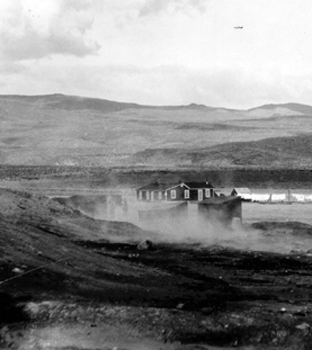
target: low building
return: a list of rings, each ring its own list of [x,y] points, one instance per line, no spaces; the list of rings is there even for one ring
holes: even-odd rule
[[[218,197],[207,199],[205,201],[198,203],[198,212],[200,216],[204,219],[208,220],[210,222],[220,222],[226,226],[231,225],[234,218],[238,218],[241,222],[242,218],[242,203],[241,205],[242,200],[240,196],[224,196],[222,197]]]
[[[288,200],[287,195],[283,193],[280,193],[276,194],[272,194],[270,195],[269,202],[277,203],[280,202],[287,202]]]
[[[268,193],[253,193],[251,197],[251,201],[254,202],[263,203],[268,202],[270,198],[270,194]]]
[[[306,202],[306,199],[308,197],[304,194],[292,193],[290,197],[290,201],[297,202]]]
[[[167,192],[170,188],[175,186],[175,184],[172,184],[155,182],[146,186],[141,187],[136,190],[137,200],[142,201],[146,201],[150,202],[157,201],[162,201],[166,200]]]
[[[252,195],[251,191],[247,188],[234,188],[231,193],[231,196],[239,196],[244,201],[251,201],[252,199]]]
[[[177,184],[169,184],[156,182],[146,186],[137,189],[136,191],[138,201],[143,201],[202,201],[208,198],[217,197],[218,195],[217,191],[210,182],[207,181],[203,182],[180,182]]]

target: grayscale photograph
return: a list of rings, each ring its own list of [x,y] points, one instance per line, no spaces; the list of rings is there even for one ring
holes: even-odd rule
[[[21,350],[312,350],[312,1],[303,0],[0,0],[0,349]]]

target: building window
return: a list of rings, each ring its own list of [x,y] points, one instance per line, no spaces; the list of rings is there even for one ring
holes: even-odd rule
[[[161,200],[162,198],[162,192],[160,190],[158,194],[158,199]]]
[[[139,191],[139,200],[142,200],[143,196],[142,195],[142,191]]]
[[[149,191],[146,191],[146,200],[149,200],[150,199],[150,195]]]
[[[154,191],[151,191],[151,201],[154,201]]]
[[[170,194],[171,199],[176,199],[176,190],[172,190],[171,189]]]
[[[210,197],[210,189],[206,189],[206,198]]]
[[[190,197],[190,191],[189,190],[185,190],[184,193],[184,195],[185,199],[189,199]]]

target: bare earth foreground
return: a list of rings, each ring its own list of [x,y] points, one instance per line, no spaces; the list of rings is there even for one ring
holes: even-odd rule
[[[262,222],[245,224],[241,227],[228,229],[226,238],[218,240],[214,244],[190,238],[184,242],[170,242],[165,234],[143,230],[131,224],[93,219],[52,199],[15,190],[0,189],[0,196],[0,294],[0,348],[21,349],[141,349],[145,350],[186,349],[312,349],[312,343],[312,252],[312,226],[306,223],[294,222]],[[280,250],[282,241],[294,244],[304,241],[305,245],[298,250]],[[154,243],[147,249],[140,249],[137,243],[147,239]],[[268,252],[263,247],[264,243],[271,248]]]
[[[153,226],[147,231],[127,222],[96,220],[75,209],[96,211],[96,203],[87,201],[92,197],[100,202],[108,193],[104,189],[136,188],[159,179],[165,182],[192,181],[211,181],[215,187],[292,190],[300,188],[310,191],[312,183],[311,157],[312,151],[311,125],[312,107],[294,103],[262,106],[248,110],[232,110],[199,105],[156,107],[56,94],[41,96],[0,95],[1,126],[0,136],[0,347],[6,349],[109,349],[122,350],[261,349],[312,349],[312,305],[311,301],[312,273],[312,205],[293,204],[285,207],[243,203],[243,224],[226,229],[219,225],[199,230],[195,222],[171,230],[170,234]],[[74,201],[57,201],[44,196],[77,196]],[[148,249],[140,249],[139,243],[146,240],[154,242]]]

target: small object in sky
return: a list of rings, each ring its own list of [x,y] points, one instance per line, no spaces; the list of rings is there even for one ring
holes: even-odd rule
[[[233,28],[235,29],[243,29],[243,26],[237,26],[235,27]]]

